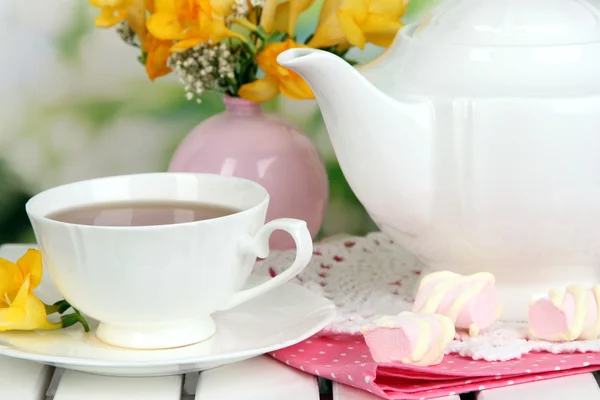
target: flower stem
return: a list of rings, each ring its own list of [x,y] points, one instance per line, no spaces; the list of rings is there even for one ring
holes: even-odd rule
[[[47,316],[58,312],[58,306],[54,305],[48,305],[44,304]]]
[[[74,312],[70,314],[61,315],[61,320],[62,328],[66,328],[73,325],[77,323],[81,323],[87,333],[90,331],[89,325],[86,319],[81,315],[80,311],[73,307],[65,300],[60,300],[52,305],[48,305],[44,304],[46,310],[46,314],[48,315],[56,313],[62,314],[70,308],[72,308]]]
[[[242,47],[244,47],[248,53],[249,53],[253,56],[256,56],[257,54],[257,49],[255,45],[253,43],[249,42],[241,42]]]
[[[234,22],[239,25],[248,29],[257,35],[260,39],[264,41],[267,40],[267,34],[260,28],[256,25],[251,22],[246,18],[240,18],[242,19],[238,19]]]
[[[66,328],[71,326],[77,323],[81,323],[86,333],[90,331],[89,325],[84,317],[78,312],[75,313],[71,314],[69,314],[61,316],[62,328]]]
[[[72,306],[65,300],[60,300],[55,303],[51,306],[46,305],[46,309],[48,314],[54,313],[55,312],[59,312],[57,313],[62,314],[68,310]],[[48,312],[49,308],[53,312]]]

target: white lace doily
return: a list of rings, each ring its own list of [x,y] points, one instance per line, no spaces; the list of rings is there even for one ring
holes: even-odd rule
[[[395,245],[385,234],[378,232],[362,237],[345,236],[331,239],[315,244],[313,257],[307,268],[294,281],[331,300],[337,306],[337,317],[324,331],[324,333],[348,334],[358,334],[361,326],[365,325],[382,315],[394,315],[402,311],[411,310],[414,292],[423,267],[414,256]],[[526,324],[521,324],[497,322],[491,329],[477,337],[470,337],[465,334],[459,334],[448,349],[449,353],[490,361],[503,361],[517,358],[530,352],[543,351],[562,353],[585,351],[600,351],[600,340],[557,343],[533,340],[527,340],[528,334]],[[255,267],[256,272],[267,275],[275,276],[291,264],[295,256],[295,250],[289,251],[273,251],[268,258],[257,263]]]

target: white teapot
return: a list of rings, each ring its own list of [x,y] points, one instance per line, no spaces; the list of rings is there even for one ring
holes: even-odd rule
[[[309,49],[291,49],[279,55],[278,63],[299,73],[309,83],[317,98],[337,156],[349,184],[378,226],[404,248],[414,253],[431,270],[450,270],[464,275],[484,271],[494,273],[504,306],[504,319],[525,320],[529,298],[575,283],[589,285],[600,282],[600,0],[445,0],[420,23],[403,27],[392,46],[376,60],[356,69],[331,53]]]

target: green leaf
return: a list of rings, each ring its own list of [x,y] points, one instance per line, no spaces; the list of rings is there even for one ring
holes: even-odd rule
[[[258,52],[257,51],[255,47],[254,44],[250,43],[251,42],[242,41],[241,43],[241,47],[242,47],[249,53],[254,55]]]
[[[143,65],[145,65],[147,61],[148,52],[142,50],[140,55],[138,57],[138,61]]]
[[[263,27],[259,27],[259,29],[258,30],[253,32],[255,34],[262,40],[264,41],[268,41],[269,37],[269,34],[265,31]]]
[[[266,41],[266,44],[281,42],[285,41],[289,36],[290,35],[286,32],[274,31],[273,33],[269,35]]]
[[[314,33],[313,33],[309,35],[304,42],[304,44],[306,44],[314,37]]]

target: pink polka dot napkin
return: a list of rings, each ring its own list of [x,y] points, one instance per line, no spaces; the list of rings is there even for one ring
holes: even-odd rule
[[[446,355],[441,364],[435,366],[423,367],[398,364],[379,364],[374,362],[364,341],[361,336],[339,335],[314,337],[298,344],[272,353],[273,357],[286,364],[297,369],[370,392],[383,398],[408,400],[421,399],[430,399],[473,391],[500,387],[563,376],[587,372],[600,369],[600,353],[577,353],[567,354],[533,353],[525,355],[519,359],[502,362],[477,361],[456,355]]]

